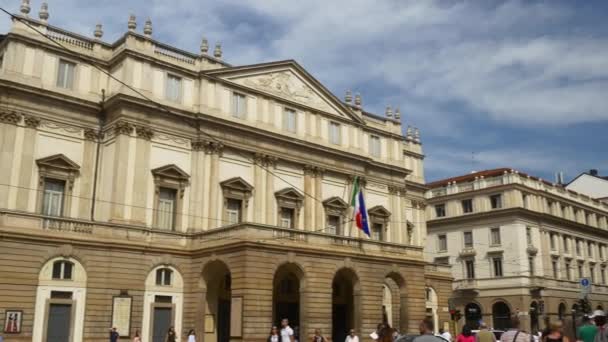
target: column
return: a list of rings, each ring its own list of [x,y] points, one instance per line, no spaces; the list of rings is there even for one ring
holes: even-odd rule
[[[148,192],[148,180],[150,176],[150,168],[151,140],[153,136],[153,132],[150,128],[142,126],[136,126],[136,133],[137,137],[136,141],[134,170],[136,175],[133,179],[133,186],[130,191],[132,195],[131,219],[132,223],[145,225],[146,221]],[[171,163],[167,160],[167,164]],[[153,212],[152,215],[157,214]]]
[[[309,195],[305,195],[304,202],[304,229],[310,231],[314,230],[314,198],[312,198],[314,190],[313,184],[314,180],[312,174],[312,168],[307,165],[304,168],[304,192]]]
[[[23,137],[23,145],[21,153],[21,159],[18,183],[17,196],[15,208],[18,210],[22,210],[27,211],[29,202],[30,194],[36,191],[35,189],[30,189],[32,186],[32,178],[34,167],[34,157],[37,133],[36,129],[40,124],[40,119],[30,116],[25,116],[24,119],[25,127]]]
[[[97,147],[99,136],[98,131],[94,129],[85,129],[84,134],[83,161],[81,166],[79,179],[80,185],[80,189],[79,194],[80,198],[78,212],[78,218],[90,219],[91,207],[94,203],[93,199],[94,175],[97,167],[98,173],[98,180],[100,176],[100,163],[97,163]],[[101,190],[98,188],[97,193]]]
[[[386,242],[394,242],[392,243],[400,242],[399,237],[400,234],[406,224],[401,222],[400,216],[400,212],[398,202],[398,198],[399,192],[397,187],[392,186],[388,186],[389,198],[389,206],[388,210],[391,212],[391,216],[389,220],[388,226],[388,230],[386,236]]]
[[[127,186],[128,170],[128,159],[129,161],[131,135],[134,127],[128,122],[121,121],[116,123],[114,127],[115,141],[115,152],[113,166],[113,185],[112,189],[110,221],[117,222],[124,222],[126,219],[125,206]]]
[[[210,155],[209,178],[209,199],[207,203],[209,207],[208,222],[208,227],[209,229],[218,227],[224,224],[221,221],[222,216],[219,212],[218,207],[218,203],[223,203],[223,199],[219,195],[219,160],[223,148],[222,144],[214,142],[208,142],[206,145],[206,153]]]
[[[255,153],[254,158],[254,163],[253,167],[254,171],[254,183],[253,206],[254,222],[264,224],[269,222],[266,221],[265,208],[265,203],[264,199],[265,193],[265,178],[264,176],[266,171],[262,168],[263,162],[263,155]]]
[[[5,185],[0,185],[0,207],[4,208],[8,208],[8,199],[10,184],[11,173],[13,169],[15,144],[17,133],[17,125],[21,120],[20,116],[11,112],[0,112],[0,184],[7,184]]]
[[[208,174],[208,170],[205,166],[206,156],[204,152],[204,142],[199,140],[191,141],[191,158],[192,162],[191,181],[190,187],[191,191],[191,202],[189,208],[189,227],[201,232],[207,223],[205,218],[207,214],[203,210],[204,207],[208,206],[208,200],[204,199],[204,194],[208,192],[208,188],[205,183]]]
[[[266,183],[265,192],[266,204],[265,208],[266,216],[265,224],[277,225],[277,220],[276,215],[277,211],[276,206],[276,200],[274,195],[275,191],[274,180],[274,175],[270,172],[274,172],[275,168],[276,168],[277,158],[268,156],[267,155],[265,159],[266,173]]]
[[[324,170],[317,167],[314,173],[314,195],[315,199],[313,199],[315,208],[314,217],[315,215],[315,222],[314,226],[313,231],[317,231],[321,230],[325,227],[324,220],[324,209],[322,203],[323,198],[322,185],[323,176]]]

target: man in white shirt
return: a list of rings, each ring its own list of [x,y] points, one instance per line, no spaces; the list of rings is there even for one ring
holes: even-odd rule
[[[282,328],[280,333],[281,337],[281,342],[294,342],[294,333],[293,329],[289,326],[289,322],[287,318],[283,318],[285,319],[282,319],[281,324]]]
[[[452,337],[449,331],[445,331],[443,328],[440,328],[439,331],[439,335],[445,339],[445,340],[450,342],[452,341]]]
[[[351,329],[348,336],[346,337],[345,342],[359,342],[359,339],[357,335],[356,334],[354,329]]]

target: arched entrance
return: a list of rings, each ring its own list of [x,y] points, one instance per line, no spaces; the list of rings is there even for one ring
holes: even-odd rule
[[[482,311],[480,307],[477,303],[470,303],[465,306],[464,314],[465,318],[465,324],[472,329],[479,329],[479,323],[482,318]]]
[[[432,287],[426,287],[426,316],[433,321],[435,329],[435,334],[439,328],[438,311],[438,302],[437,295],[435,291]]]
[[[511,314],[509,306],[504,302],[500,301],[495,303],[492,307],[493,323],[493,328],[497,330],[506,330],[510,328],[511,323],[510,322],[511,320],[510,317]]]
[[[566,312],[566,305],[564,303],[560,303],[558,309],[558,316],[559,320],[563,320],[565,318]]]
[[[393,307],[392,309],[393,298],[391,290],[387,284],[383,284],[383,289],[382,312],[382,319],[383,323],[393,326]]]
[[[301,327],[301,319],[300,315],[301,309],[301,292],[303,285],[303,279],[304,275],[302,270],[297,264],[289,263],[279,267],[275,273],[273,283],[273,323],[280,327],[280,321],[286,317],[289,321],[290,325],[294,330],[294,337],[299,340],[299,336],[301,332],[305,334],[305,330]]]
[[[231,295],[231,283],[232,281],[230,272],[226,264],[220,261],[212,261],[203,268],[203,278],[206,284],[205,309],[205,333],[204,340],[207,342],[226,342],[230,339]],[[209,325],[213,326],[212,330]]]
[[[530,320],[530,328],[532,333],[534,333],[540,330],[539,327],[539,314],[540,314],[539,310],[539,306],[537,302],[533,301],[530,306],[530,312],[529,310]]]
[[[386,277],[382,288],[383,294],[382,310],[383,318],[383,323],[387,323],[398,331],[403,332],[407,331],[407,296],[405,282],[402,276],[398,273],[394,272],[390,272]]]
[[[332,341],[344,341],[350,329],[354,329],[358,331],[358,309],[357,296],[359,288],[359,280],[356,274],[350,269],[343,268],[337,272],[333,279],[332,290]]]

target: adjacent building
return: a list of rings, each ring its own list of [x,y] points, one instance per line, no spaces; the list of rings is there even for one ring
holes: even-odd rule
[[[607,260],[608,256],[608,204],[550,182],[510,169],[503,168],[478,172],[430,183],[427,197],[428,260],[440,264],[451,265],[454,278],[452,303],[464,316],[458,323],[476,326],[481,319],[498,330],[508,328],[510,315],[519,314],[527,329],[534,331],[544,327],[547,320],[570,317],[573,311],[580,314],[579,300],[586,292],[593,308],[608,306]],[[586,277],[591,285],[583,290],[579,281]]]
[[[566,189],[572,190],[586,195],[604,202],[608,202],[608,176],[601,176],[597,169],[592,169],[587,172],[581,173],[566,185]]]
[[[163,341],[169,327],[174,326],[181,341],[189,329],[195,329],[200,341],[261,341],[281,318],[288,317],[302,341],[308,339],[317,327],[339,342],[352,327],[366,340],[378,323],[385,320],[403,332],[416,331],[418,321],[428,315],[439,324],[447,324],[451,277],[448,266],[428,263],[422,254],[426,238],[423,155],[418,130],[409,128],[403,136],[400,113],[389,108],[383,116],[365,112],[360,94],[338,99],[294,60],[239,66],[233,66],[222,59],[222,48],[218,43],[211,53],[207,39],[201,41],[200,53],[190,53],[152,39],[152,21],[147,20],[140,35],[135,15],[129,18],[127,32],[114,43],[103,42],[103,26],[97,25],[91,38],[48,25],[49,9],[44,3],[36,20],[30,16],[30,1],[24,0],[9,32],[0,38],[0,314],[5,315],[5,341],[107,341],[108,328],[114,326],[124,339],[139,331],[144,341]],[[356,178],[364,190],[373,237],[365,238],[354,226],[349,196]]]

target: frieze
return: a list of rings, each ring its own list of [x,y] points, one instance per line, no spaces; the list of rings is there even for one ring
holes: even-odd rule
[[[10,124],[16,125],[20,122],[21,118],[20,115],[19,115],[14,112],[0,112],[0,122]]]
[[[134,127],[131,123],[124,121],[120,121],[116,123],[114,127],[114,131],[115,135],[122,135],[120,134],[129,135],[132,133]]]
[[[146,140],[151,140],[154,135],[154,131],[150,128],[145,126],[138,125],[136,126],[135,127],[135,131],[138,138],[142,138]]]
[[[61,124],[45,120],[40,123],[40,127],[42,127],[51,130],[63,131],[63,132],[71,134],[77,134],[81,133],[82,129],[80,128],[65,124]]]
[[[180,146],[184,147],[188,145],[189,140],[187,139],[181,138],[174,136],[162,133],[155,132],[153,137],[157,140],[162,141],[168,141]]]
[[[41,123],[41,121],[39,118],[32,116],[27,115],[25,116],[24,117],[24,122],[26,127],[33,128],[35,129],[39,127]]]

